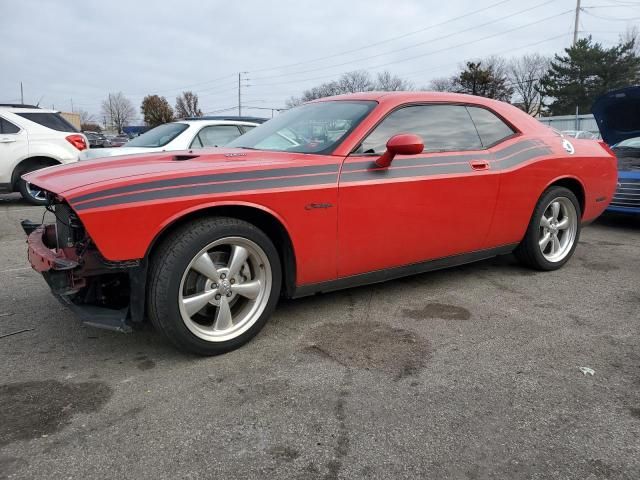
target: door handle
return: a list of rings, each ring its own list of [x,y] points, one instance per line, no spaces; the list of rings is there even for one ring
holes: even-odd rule
[[[9,143],[14,142],[17,140],[10,138],[6,138],[0,138],[0,143]]]
[[[475,160],[470,162],[470,164],[473,170],[479,171],[483,170],[487,170],[491,167],[490,166],[489,162],[482,160]]]

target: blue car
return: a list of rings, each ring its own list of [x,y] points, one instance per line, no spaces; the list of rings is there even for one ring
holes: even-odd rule
[[[598,124],[603,140],[610,145],[618,159],[618,185],[613,199],[607,211],[640,215],[640,86],[634,86],[609,92],[596,100],[592,108],[592,112]]]

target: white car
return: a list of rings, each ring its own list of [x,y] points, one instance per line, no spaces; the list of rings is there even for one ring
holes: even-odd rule
[[[164,124],[156,127],[131,140],[122,146],[117,148],[89,149],[81,154],[80,159],[84,160],[103,157],[156,152],[188,150],[223,146],[259,124],[259,122],[253,121],[228,120],[220,119],[211,120],[207,119],[187,119]]]
[[[56,111],[25,105],[14,105],[0,104],[0,192],[12,192],[19,191],[28,202],[38,205],[45,205],[47,200],[42,191],[32,187],[20,178],[23,174],[46,167],[61,164],[65,164],[78,161],[80,152],[88,148],[88,142],[85,136],[80,133]]]

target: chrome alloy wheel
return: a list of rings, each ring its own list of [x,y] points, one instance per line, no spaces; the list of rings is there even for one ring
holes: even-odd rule
[[[41,202],[45,202],[46,198],[45,192],[41,189],[35,186],[30,184],[29,182],[25,182],[25,187],[27,192],[31,198],[35,200]]]
[[[192,333],[203,340],[211,342],[223,342],[237,337],[246,331],[260,318],[268,303],[272,285],[272,275],[270,263],[266,254],[260,246],[250,240],[240,237],[227,237],[213,242],[201,250],[191,261],[184,272],[181,280],[178,299],[180,312],[183,322]]]
[[[561,261],[570,253],[576,239],[576,235],[578,227],[578,221],[576,209],[573,203],[567,197],[557,197],[548,204],[543,213],[540,222],[539,248],[545,259],[550,262],[557,262]]]

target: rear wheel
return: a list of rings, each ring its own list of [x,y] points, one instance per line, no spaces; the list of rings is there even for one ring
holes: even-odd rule
[[[564,265],[574,253],[579,238],[581,213],[579,203],[574,193],[565,187],[553,186],[546,190],[538,202],[523,240],[515,252],[519,260],[526,265],[539,270],[555,270]]]
[[[277,304],[281,283],[281,271],[278,253],[269,238],[258,228],[241,220],[220,217],[196,220],[176,230],[159,246],[153,257],[150,273],[149,312],[152,322],[175,345],[182,350],[203,355],[213,355],[237,348],[255,336],[265,324]]]

